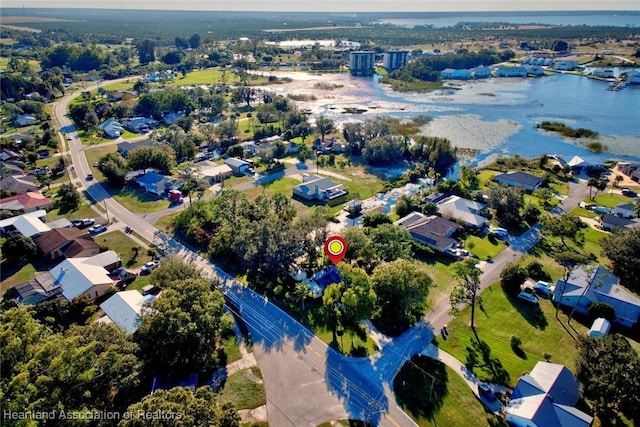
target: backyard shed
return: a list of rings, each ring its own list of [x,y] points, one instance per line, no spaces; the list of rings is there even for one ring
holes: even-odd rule
[[[603,318],[597,318],[593,323],[588,333],[590,337],[596,337],[594,338],[601,337],[607,335],[610,329],[611,325],[609,321]]]

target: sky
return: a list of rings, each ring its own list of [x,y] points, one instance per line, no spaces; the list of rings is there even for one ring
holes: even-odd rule
[[[24,7],[29,8],[91,8],[124,9],[237,11],[321,11],[325,12],[340,11],[358,12],[363,11],[373,12],[378,11],[505,11],[594,10],[629,10],[640,11],[640,0],[541,0],[537,1],[519,0],[347,0],[243,0],[239,1],[219,0],[189,0],[181,2],[174,0],[2,0],[2,8]]]

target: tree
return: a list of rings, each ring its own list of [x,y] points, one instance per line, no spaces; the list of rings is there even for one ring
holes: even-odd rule
[[[595,414],[602,420],[611,420],[616,418],[616,412],[619,412],[633,420],[638,421],[638,414],[637,409],[640,405],[640,378],[637,374],[640,370],[640,357],[625,338],[618,334],[595,338],[581,335],[578,342],[578,354],[576,364],[576,378],[581,382],[583,396],[593,402]]]
[[[617,187],[618,187],[620,183],[624,180],[624,177],[621,175],[616,175],[614,179],[614,186]]]
[[[616,319],[615,308],[609,304],[602,302],[596,302],[589,305],[588,310],[588,315],[594,319],[601,318],[611,321]]]
[[[566,213],[559,216],[549,215],[544,215],[540,221],[543,233],[552,236],[560,238],[563,247],[568,248],[565,239],[575,239],[575,238],[579,231],[587,227],[577,215],[570,213]]]
[[[98,161],[98,169],[107,179],[110,183],[116,186],[120,186],[124,185],[126,175],[129,169],[127,160],[118,153],[108,153],[100,158]]]
[[[480,278],[481,270],[475,266],[476,261],[472,258],[466,258],[466,259],[453,265],[452,270],[453,274],[460,282],[452,291],[450,295],[451,313],[456,314],[459,312],[461,304],[467,304],[471,306],[471,328],[478,342],[480,342],[475,326],[475,312],[476,304],[481,302],[481,298],[477,295],[480,289]]]
[[[469,189],[474,189],[478,187],[479,183],[479,178],[475,170],[465,165],[462,165],[459,172],[460,176],[460,182],[463,187]]]
[[[640,291],[640,283],[637,278],[640,277],[640,228],[627,229],[621,228],[615,228],[611,233],[600,240],[600,244],[604,255],[612,262],[614,274],[619,277],[622,284],[637,292]]]
[[[412,253],[413,242],[407,230],[395,224],[383,224],[373,228],[367,229],[366,232],[371,242],[371,247],[372,251],[380,260],[389,262],[401,258],[409,258]]]
[[[426,303],[429,290],[433,282],[425,270],[417,264],[403,259],[399,259],[389,263],[384,263],[375,268],[371,279],[377,298],[377,311],[375,315],[375,320],[383,332],[396,335],[404,330],[417,321],[426,311]]]
[[[179,427],[202,426],[231,427],[238,427],[240,419],[232,405],[226,404],[221,406],[219,399],[209,386],[204,386],[199,388],[194,392],[185,387],[177,387],[167,390],[158,390],[152,394],[146,396],[139,402],[129,406],[128,411],[131,416],[121,421],[118,425],[122,427],[144,427],[149,426],[150,422],[146,414],[160,413],[165,414],[176,414],[172,417],[154,419],[152,425],[162,427],[174,426]]]
[[[175,286],[185,280],[190,279],[197,279],[201,277],[201,271],[193,264],[184,262],[184,260],[175,254],[170,254],[162,259],[158,267],[152,271],[149,282],[161,288],[170,288]]]
[[[326,135],[331,133],[334,129],[335,125],[333,121],[329,118],[325,116],[321,116],[316,119],[316,131],[321,134],[322,141],[324,142]]]
[[[68,212],[69,211],[74,211],[79,207],[81,198],[74,185],[70,183],[63,183],[58,189],[58,194],[60,198],[58,202],[60,210]]]
[[[341,282],[328,286],[323,295],[323,304],[327,311],[329,318],[329,322],[332,327],[333,337],[335,342],[338,328],[347,328],[357,333],[360,332],[359,322],[370,317],[373,313],[376,300],[376,295],[371,286],[369,278],[365,272],[357,267],[353,267],[347,264],[340,264],[338,268],[340,273]]]
[[[151,371],[157,375],[178,377],[195,372],[205,372],[216,368],[219,364],[215,352],[217,347],[224,301],[221,291],[211,289],[210,283],[203,279],[188,279],[175,283],[171,288],[165,289],[162,298],[157,299],[150,304],[152,311],[143,316],[137,333],[141,356]]]
[[[8,335],[3,323],[2,333],[3,361],[3,398],[6,403],[5,409],[17,411],[123,411],[131,395],[137,393],[141,365],[136,355],[137,347],[126,333],[117,326],[97,323],[86,326],[74,326],[64,333],[47,335],[22,312],[13,309],[2,316],[11,321],[10,325],[20,327]],[[4,370],[6,357],[21,361]],[[8,355],[7,350],[19,350]]]
[[[520,219],[520,211],[523,207],[523,191],[521,187],[513,187],[502,185],[498,185],[488,190],[488,203],[490,207],[496,211],[496,217],[502,222],[508,222]]]
[[[21,234],[17,234],[7,238],[2,245],[2,253],[9,263],[14,263],[24,258],[30,261],[36,258],[38,254],[38,249],[31,237],[25,236]]]
[[[526,270],[516,263],[511,263],[510,261],[500,273],[501,285],[504,291],[508,294],[513,296],[518,294],[521,290],[521,286],[527,278],[527,274]]]
[[[149,168],[156,169],[162,174],[168,174],[175,163],[175,155],[173,149],[166,145],[159,147],[150,147],[144,146],[135,148],[127,154],[127,162],[130,170],[144,170]]]
[[[200,176],[198,167],[196,167],[194,163],[189,161],[182,163],[177,167],[177,171],[180,176],[183,186],[182,188],[188,192],[189,200],[190,206],[192,202],[192,191],[204,192],[204,183]]]
[[[229,147],[232,143],[236,141],[238,133],[238,125],[237,121],[232,118],[219,123],[216,129],[216,133],[221,142],[223,147]]]
[[[589,188],[589,197],[592,201],[600,190],[601,191],[606,190],[607,182],[602,180],[593,177],[588,180],[587,184]],[[595,194],[592,194],[592,190],[595,188],[596,189]]]
[[[145,65],[155,60],[155,43],[151,40],[145,39],[138,43],[137,47],[138,51],[139,60],[141,64]]]
[[[566,285],[573,272],[578,266],[586,264],[591,260],[590,256],[570,250],[566,250],[556,253],[554,256],[555,261],[563,267],[562,287],[559,283],[555,288],[554,293],[558,291],[559,288],[560,295],[557,301],[555,313],[556,318],[558,318],[558,313],[563,296],[565,291]]]
[[[250,87],[246,86],[238,86],[232,93],[232,101],[238,103],[246,103],[247,108],[251,108],[251,102],[255,100],[256,94],[256,90]]]

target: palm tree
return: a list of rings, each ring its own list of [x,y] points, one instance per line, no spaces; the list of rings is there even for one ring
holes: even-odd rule
[[[618,187],[620,183],[624,180],[624,177],[621,175],[616,175],[614,179],[614,186],[617,187]]]

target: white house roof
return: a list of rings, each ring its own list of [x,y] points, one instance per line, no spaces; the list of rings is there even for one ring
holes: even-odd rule
[[[91,258],[70,258],[66,259],[54,267],[50,272],[54,279],[56,284],[62,288],[62,293],[67,300],[71,301],[72,299],[81,295],[94,286],[114,283],[114,281],[109,277],[107,271],[101,266],[91,264],[96,261]]]
[[[443,214],[449,215],[455,218],[457,218],[469,224],[476,226],[482,226],[488,219],[474,213],[486,208],[486,205],[454,195],[446,198],[438,202],[439,211]]]
[[[201,169],[200,174],[206,177],[215,177],[233,172],[232,171],[231,167],[226,164],[217,165]]]
[[[100,305],[100,307],[111,321],[119,326],[128,333],[134,333],[137,329],[139,316],[143,309],[145,303],[154,299],[153,295],[142,296],[138,290],[132,290],[117,293]]]
[[[42,210],[32,212],[14,217],[8,218],[0,221],[0,229],[4,229],[12,225],[21,234],[25,236],[30,237],[50,230],[50,227],[39,219],[46,216],[46,211]]]

